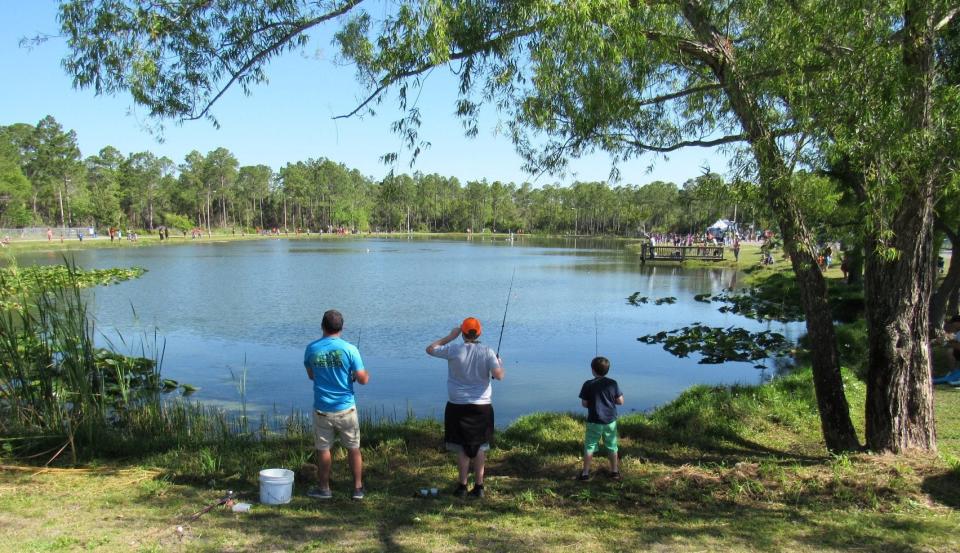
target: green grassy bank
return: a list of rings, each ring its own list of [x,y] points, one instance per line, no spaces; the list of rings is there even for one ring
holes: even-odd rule
[[[79,469],[39,469],[7,456],[0,474],[0,540],[22,551],[110,550],[115,551],[588,551],[954,551],[960,549],[960,481],[957,470],[960,453],[960,393],[950,388],[936,391],[940,456],[826,456],[820,438],[809,373],[804,371],[761,387],[694,388],[649,415],[632,414],[621,419],[623,482],[613,482],[599,472],[591,482],[576,481],[583,420],[567,414],[532,414],[501,430],[490,460],[486,500],[455,499],[448,494],[455,475],[452,459],[440,449],[442,429],[436,421],[419,420],[367,422],[363,430],[368,496],[362,503],[349,500],[346,462],[342,452],[335,454],[333,501],[322,502],[305,497],[310,439],[303,425],[291,424],[282,434],[228,433],[206,439],[180,432],[175,439],[161,436],[106,459],[91,458]],[[300,470],[293,502],[280,508],[257,505],[256,470],[277,465]],[[189,517],[218,499],[229,488],[256,504],[249,514],[216,508],[196,519]],[[864,386],[848,377],[847,392],[856,414],[862,413]],[[440,486],[438,499],[414,498],[416,488]]]

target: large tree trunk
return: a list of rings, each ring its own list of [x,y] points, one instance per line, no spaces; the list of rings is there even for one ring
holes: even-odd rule
[[[866,416],[866,439],[868,448],[876,451],[937,450],[929,351],[929,310],[933,278],[932,244],[934,215],[933,206],[936,168],[928,165],[921,160],[929,145],[924,143],[931,128],[932,87],[935,83],[933,14],[930,6],[922,0],[909,0],[905,3],[902,49],[904,75],[903,136],[921,139],[912,147],[917,150],[901,168],[900,201],[889,228],[895,235],[886,241],[878,232],[867,237],[867,267],[865,279],[869,350]]]
[[[700,59],[709,65],[717,80],[723,87],[734,111],[747,136],[756,160],[768,204],[778,220],[786,251],[790,256],[796,276],[810,341],[815,346],[811,352],[814,385],[823,436],[828,449],[835,452],[857,450],[860,446],[849,412],[849,406],[845,396],[831,311],[829,307],[826,283],[814,256],[813,242],[790,188],[790,174],[773,134],[766,122],[764,110],[751,94],[738,69],[732,45],[710,22],[707,12],[696,2],[684,2],[684,15],[693,28],[698,39],[707,47],[700,55]]]
[[[865,277],[865,291],[869,346],[866,417],[866,442],[869,450],[899,452],[913,449],[936,451],[936,440],[929,349],[929,307],[933,279],[932,250],[932,202],[923,200],[915,209],[904,208],[904,214],[898,224],[898,233],[894,246],[900,254],[894,261],[885,260],[877,251],[880,242],[874,237],[868,238],[867,249],[869,253]]]

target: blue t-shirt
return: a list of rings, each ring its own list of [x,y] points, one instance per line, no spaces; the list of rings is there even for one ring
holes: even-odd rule
[[[617,382],[607,377],[598,377],[587,381],[583,385],[579,397],[587,401],[588,415],[587,422],[601,424],[609,424],[617,419],[616,399],[622,395]]]
[[[315,341],[307,346],[304,355],[304,365],[313,370],[314,409],[325,412],[335,412],[345,410],[355,405],[352,374],[365,369],[358,350],[355,346],[337,337],[328,336]]]

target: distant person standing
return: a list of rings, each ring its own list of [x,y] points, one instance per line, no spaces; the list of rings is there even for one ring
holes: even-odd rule
[[[53,234],[53,233],[52,229],[48,227],[46,231],[46,235],[48,240],[48,242],[52,242]]]
[[[353,499],[362,500],[365,492],[362,479],[362,457],[360,449],[360,432],[353,386],[354,381],[364,386],[370,380],[357,348],[341,338],[343,316],[338,310],[329,310],[324,313],[321,325],[323,336],[305,347],[304,364],[308,377],[313,381],[314,401],[313,421],[318,468],[318,486],[308,491],[308,496],[320,499],[331,499],[330,477],[332,460],[330,450],[337,436],[348,452],[348,461],[353,477]]]
[[[480,321],[469,316],[460,326],[453,328],[448,335],[433,342],[426,349],[426,354],[447,360],[448,372],[448,401],[446,405],[444,419],[444,439],[448,449],[458,454],[458,484],[453,494],[459,497],[466,497],[470,465],[472,460],[474,469],[474,486],[469,495],[479,498],[484,497],[484,480],[485,458],[494,434],[494,418],[491,379],[503,380],[505,373],[501,361],[491,348],[479,342],[482,329]],[[462,334],[463,343],[451,343]]]
[[[618,450],[617,405],[623,405],[624,397],[616,381],[605,376],[609,373],[610,363],[606,357],[595,357],[591,362],[591,370],[594,378],[584,383],[579,394],[582,404],[588,411],[585,433],[583,467],[578,480],[589,480],[593,454],[598,451],[601,438],[607,452],[610,464],[610,478],[620,481]]]

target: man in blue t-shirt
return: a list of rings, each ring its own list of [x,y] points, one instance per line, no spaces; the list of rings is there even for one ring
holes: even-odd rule
[[[353,385],[353,381],[365,386],[369,378],[357,348],[340,338],[343,326],[343,315],[337,310],[329,310],[324,313],[321,325],[324,337],[307,345],[304,356],[304,364],[308,377],[313,381],[314,403],[313,421],[318,464],[318,487],[307,492],[309,496],[321,499],[328,499],[332,497],[329,481],[331,469],[331,458],[330,449],[336,436],[348,451],[348,459],[354,480],[353,499],[362,499],[364,495],[362,479],[362,458],[360,450],[360,434]]]
[[[611,365],[607,358],[598,356],[591,361],[591,370],[594,378],[585,382],[579,395],[583,406],[588,409],[585,436],[583,468],[578,477],[581,480],[589,480],[593,454],[598,450],[601,437],[608,454],[610,465],[610,477],[615,480],[620,480],[618,460],[617,405],[623,405],[624,397],[616,381],[606,376]]]

